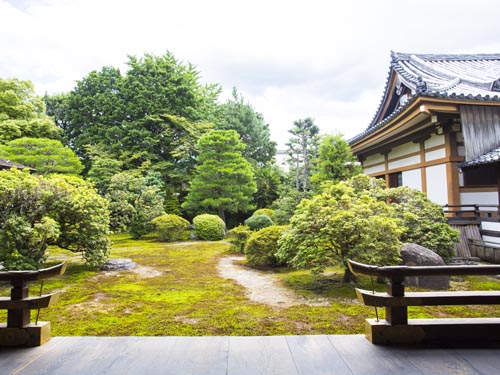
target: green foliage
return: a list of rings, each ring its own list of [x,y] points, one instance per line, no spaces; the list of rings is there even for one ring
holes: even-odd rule
[[[297,190],[293,189],[284,190],[279,199],[274,202],[272,206],[275,211],[273,220],[278,224],[284,225],[288,224],[297,206],[300,202],[302,198],[301,194]]]
[[[345,180],[362,172],[362,168],[357,159],[351,152],[349,144],[345,141],[341,135],[326,135],[321,138],[318,150],[317,167],[317,172],[313,175],[311,179],[314,184],[319,187],[323,183],[327,181],[335,183]]]
[[[200,239],[209,241],[213,241],[222,240],[225,236],[225,232],[226,230],[224,221],[219,217],[215,215],[207,214],[202,214],[197,216],[193,220],[193,226],[194,234]]]
[[[284,178],[283,173],[277,165],[268,163],[268,164],[262,166],[254,165],[254,171],[257,188],[254,198],[256,205],[261,208],[270,206],[273,202],[279,198],[279,192],[282,185],[282,181]]]
[[[166,214],[155,218],[150,222],[154,225],[160,241],[169,242],[186,240],[189,239],[189,231],[190,223],[185,219],[177,215],[171,214]]]
[[[6,144],[0,146],[0,157],[4,158],[35,169],[37,173],[42,174],[57,173],[78,175],[83,171],[83,166],[76,154],[69,148],[62,145],[60,141],[46,138],[28,138],[24,137],[10,141]]]
[[[259,214],[255,215],[255,214],[249,218],[245,220],[244,224],[249,227],[252,231],[258,231],[266,227],[268,227],[274,224],[271,218],[268,216],[264,214]]]
[[[142,57],[129,56],[127,72],[123,75],[117,67],[105,67],[98,71],[91,72],[76,84],[75,88],[65,97],[58,96],[45,98],[49,113],[53,115],[58,123],[64,131],[64,139],[84,161],[87,171],[94,163],[87,149],[87,145],[97,146],[111,158],[122,162],[124,169],[136,169],[149,162],[150,169],[160,172],[167,183],[180,191],[182,186],[189,180],[194,169],[196,143],[199,137],[209,129],[221,118],[220,104],[216,101],[221,89],[216,85],[204,85],[200,83],[199,74],[194,66],[177,60],[170,52],[158,56],[147,54]]]
[[[274,218],[275,210],[270,208],[261,208],[254,211],[253,216],[258,215],[265,215],[269,217],[272,221]]]
[[[254,266],[270,266],[275,267],[283,264],[276,256],[278,249],[278,241],[286,228],[286,226],[276,226],[272,225],[253,233],[248,240],[245,247],[245,254],[248,260],[248,263]]]
[[[87,180],[93,182],[95,186],[101,195],[105,195],[111,182],[112,177],[122,171],[123,166],[122,162],[113,158],[107,153],[103,151],[98,147],[91,146],[87,146],[87,153],[91,156],[92,160],[91,168],[87,171]]]
[[[272,161],[276,152],[276,143],[270,140],[270,134],[269,125],[265,123],[263,116],[255,110],[249,103],[245,103],[243,96],[237,92],[236,88],[233,88],[232,98],[228,100],[222,105],[223,119],[216,127],[216,129],[225,130],[234,130],[241,136],[241,140],[246,146],[242,155],[250,161],[254,161],[258,166],[263,166]]]
[[[106,197],[110,202],[111,218],[111,228],[115,231],[119,231],[128,230],[134,238],[139,238],[143,235],[153,230],[152,219],[164,214],[163,204],[164,196],[159,187],[155,185],[155,181],[142,176],[139,172],[130,171],[128,172],[120,172],[112,177],[108,189]]]
[[[387,265],[397,264],[400,259],[399,254],[402,243],[398,240],[404,230],[394,215],[392,207],[367,195],[358,196],[352,188],[342,184],[326,187],[322,194],[315,196],[310,200],[304,199],[299,205],[290,221],[290,228],[283,234],[279,244],[278,258],[295,267],[304,268],[311,268],[317,272],[323,271],[327,266],[341,262],[345,268],[345,281],[351,280],[352,276],[347,269],[347,258],[370,264]]]
[[[61,175],[52,175],[49,179],[55,190],[54,200],[51,211],[51,216],[59,223],[61,234],[55,243],[60,247],[75,252],[80,252],[86,263],[92,266],[96,266],[104,264],[108,258],[110,249],[110,242],[108,238],[109,230],[109,219],[108,200],[98,195],[94,187],[89,183],[75,176]]]
[[[4,144],[12,140],[23,137],[44,138],[58,139],[60,136],[60,129],[55,125],[54,121],[45,114],[45,106],[41,98],[35,95],[33,84],[29,81],[23,81],[16,79],[0,79],[0,144]]]
[[[459,239],[457,231],[448,225],[441,206],[430,201],[425,194],[417,190],[406,187],[399,187],[397,188],[385,189],[381,191],[379,198],[384,200],[392,205],[395,209],[395,216],[402,220],[402,225],[408,228],[401,238],[402,242],[409,242],[416,243],[437,253],[447,262],[454,256],[454,245]]]
[[[50,243],[75,252],[81,252],[85,261],[91,265],[103,264],[108,257],[110,244],[108,239],[109,213],[107,209],[107,201],[98,195],[91,185],[76,177],[55,175],[49,177],[35,176],[14,169],[10,171],[0,171],[0,239],[2,246],[0,253],[0,260],[7,269],[36,269],[43,265],[45,258],[45,251]]]
[[[234,246],[238,252],[243,253],[246,244],[248,239],[253,232],[248,226],[240,225],[236,227],[231,229],[228,233],[228,239]]]
[[[252,195],[257,191],[252,168],[249,162],[242,156],[242,152],[245,147],[234,130],[214,130],[201,137],[198,143],[198,164],[196,168],[196,174],[191,182],[189,193],[182,207],[188,210],[200,212],[202,210],[217,210],[221,218],[225,221],[225,212],[231,212],[246,211],[253,208]]]

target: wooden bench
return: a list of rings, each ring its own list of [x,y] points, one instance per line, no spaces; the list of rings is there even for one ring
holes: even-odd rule
[[[7,309],[7,323],[0,324],[0,346],[39,346],[50,340],[50,322],[38,322],[38,317],[34,325],[30,320],[31,310],[38,310],[49,306],[57,302],[60,293],[49,294],[33,297],[29,297],[28,281],[29,282],[45,279],[64,274],[66,267],[66,263],[61,264],[45,269],[33,271],[18,271],[0,272],[0,281],[9,281],[12,286],[10,297],[0,297],[0,309]]]
[[[465,266],[444,266],[422,267],[396,266],[380,267],[362,264],[349,260],[348,264],[350,269],[353,273],[388,279],[386,293],[375,292],[356,288],[358,299],[367,306],[385,307],[385,319],[367,319],[365,323],[365,332],[368,339],[375,344],[396,344],[439,343],[479,345],[490,343],[500,344],[500,308],[498,317],[484,318],[422,319],[408,320],[408,306],[463,305],[485,305],[500,304],[500,290],[492,291],[468,291],[432,292],[404,292],[404,279],[409,276],[478,275],[500,275],[500,266],[495,265]]]

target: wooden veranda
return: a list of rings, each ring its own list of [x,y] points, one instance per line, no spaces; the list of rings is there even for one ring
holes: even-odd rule
[[[243,375],[277,374],[290,375],[298,374],[311,375],[325,374],[336,375],[379,375],[404,374],[433,375],[446,374],[491,375],[500,374],[500,348],[475,349],[414,347],[384,347],[371,344],[363,335],[319,335],[315,336],[219,337],[55,337],[43,346],[34,348],[0,349],[0,374],[21,375],[100,375],[122,375],[129,374],[152,375],[158,374]]]

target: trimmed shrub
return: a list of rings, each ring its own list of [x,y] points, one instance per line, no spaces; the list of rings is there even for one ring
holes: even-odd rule
[[[270,226],[274,224],[270,217],[266,215],[261,214],[259,215],[255,215],[245,220],[244,224],[248,226],[252,231],[258,231],[262,229]]]
[[[222,240],[225,236],[225,224],[223,220],[217,215],[206,214],[202,214],[197,216],[193,219],[193,224],[194,234],[200,239],[210,241]]]
[[[190,223],[185,219],[177,215],[173,214],[164,214],[153,219],[151,222],[155,227],[160,241],[169,242],[176,241],[189,240],[189,231]]]
[[[260,215],[264,215],[268,216],[274,223],[275,219],[274,218],[275,210],[268,208],[260,208],[262,209],[257,209],[253,214],[252,216]]]
[[[239,225],[239,226],[232,229],[228,232],[229,236],[229,241],[240,253],[244,253],[244,248],[246,244],[248,239],[252,233],[252,232],[248,226]]]
[[[279,266],[284,264],[279,261],[275,254],[278,250],[278,241],[287,226],[270,226],[253,233],[248,240],[245,247],[245,254],[250,265],[257,266]]]

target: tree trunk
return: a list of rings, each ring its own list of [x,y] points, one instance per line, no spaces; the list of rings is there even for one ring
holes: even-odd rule
[[[356,277],[347,266],[345,269],[345,272],[343,278],[343,282],[350,283],[350,282],[354,282],[356,281]]]
[[[219,216],[224,222],[225,223],[226,223],[225,214],[224,210],[222,206],[219,206],[218,211]]]

